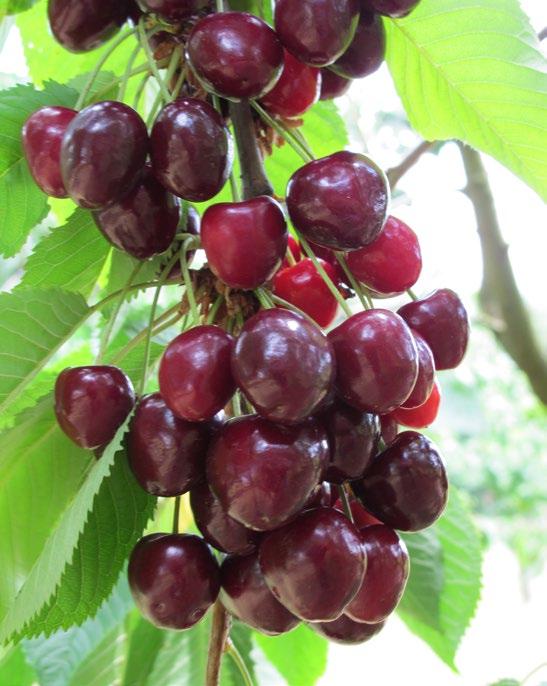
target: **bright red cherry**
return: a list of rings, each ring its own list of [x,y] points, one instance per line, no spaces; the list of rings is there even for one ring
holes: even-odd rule
[[[245,557],[228,556],[223,562],[221,568],[221,590],[220,599],[228,611],[242,622],[267,635],[278,635],[290,631],[299,624],[300,620],[288,611],[274,596],[267,586],[260,568],[257,552]]]
[[[202,246],[205,252],[209,266],[215,275],[231,288],[251,290],[262,285],[271,278],[279,267],[287,249],[288,236],[286,222],[282,208],[272,197],[260,196],[243,202],[221,203],[209,206],[202,217],[201,230]]]
[[[449,289],[438,289],[427,297],[409,303],[400,308],[398,312],[412,329],[416,330],[425,340],[431,349],[435,360],[435,365],[437,370],[453,369],[459,365],[463,359],[467,348],[469,337],[469,323],[466,309],[457,294]]]
[[[435,445],[426,437],[414,431],[407,431],[398,435],[394,441],[381,453],[377,456],[361,481],[352,482],[352,488],[355,494],[367,509],[389,527],[405,531],[418,531],[426,528],[435,522],[442,513],[446,505],[448,484],[445,468],[441,457]]]
[[[259,312],[246,322],[236,343],[232,357],[232,371],[238,385],[259,414],[273,421],[285,424],[296,424],[313,414],[327,395],[332,385],[335,372],[335,364],[332,346],[319,329],[301,315],[282,309],[276,308]]]
[[[288,242],[287,251],[290,252],[294,261],[297,262],[301,259],[302,255],[301,247],[299,243],[293,236],[289,234],[288,238]],[[289,267],[292,264],[286,255],[282,263],[281,268]]]
[[[227,404],[235,390],[235,385],[230,369],[230,358],[233,346],[233,338],[220,327],[202,324],[179,335],[169,344],[162,357],[159,370],[159,381],[160,393],[175,414],[188,421],[208,421]]]
[[[155,534],[142,538],[135,547],[130,558],[128,570],[129,585],[136,604],[143,615],[152,623],[161,628],[180,630],[187,629],[195,625],[205,614],[217,598],[220,586],[219,571],[218,564],[205,542],[197,536],[177,534]]]
[[[424,404],[431,394],[435,381],[435,369],[433,355],[429,347],[423,338],[417,332],[413,331],[413,335],[416,345],[418,353],[418,376],[412,392],[405,402],[402,404],[402,408],[415,408]]]
[[[210,4],[210,0],[138,0],[141,7],[144,12],[153,12],[166,21],[179,21],[208,8]]]
[[[271,90],[280,76],[283,65],[283,48],[275,32],[263,21],[257,17],[245,12],[218,12],[201,19],[194,27],[187,44],[187,52],[190,63],[199,80],[203,82],[207,89],[229,99],[259,98]]]
[[[343,151],[306,164],[292,175],[287,188],[287,204],[290,216],[297,230],[312,242],[338,250],[355,250],[371,243],[380,233],[385,223],[389,198],[389,191],[385,176],[366,155]]]
[[[69,438],[80,447],[92,450],[103,447],[112,441],[118,429],[123,423],[134,406],[135,396],[131,381],[119,368],[111,366],[84,366],[64,369],[57,378],[55,386],[55,411],[57,419],[62,429]]]
[[[321,89],[319,98],[321,101],[334,99],[342,96],[348,91],[353,80],[347,79],[335,73],[328,68],[323,68],[321,71]]]
[[[358,500],[351,499],[350,502],[350,508],[355,526],[360,530],[372,526],[381,524],[380,520],[379,520],[368,512]],[[340,498],[337,498],[333,504],[332,507],[344,513],[344,507]]]
[[[345,615],[343,615],[336,620],[329,622],[310,623],[308,626],[321,636],[333,642],[345,645],[350,645],[361,644],[367,641],[380,632],[384,626],[384,622],[373,624],[367,624],[359,622],[355,622]]]
[[[347,262],[350,269],[357,279],[378,293],[391,295],[403,292],[412,287],[419,278],[422,267],[422,256],[417,236],[405,223],[391,215],[378,237],[369,245],[347,255]]]
[[[272,114],[287,118],[300,117],[318,100],[320,88],[320,71],[316,68],[304,64],[298,60],[285,50],[284,55],[284,66],[280,78],[274,87],[260,100],[264,107]]]
[[[218,194],[224,185],[231,171],[233,159],[233,146],[231,137],[220,114],[208,103],[194,98],[181,98],[164,107],[156,119],[151,134],[151,162],[154,173],[162,185],[175,195],[194,202],[206,201]]]
[[[345,51],[352,39],[356,29],[359,16],[358,0],[299,0],[277,0],[275,7],[275,29],[286,49],[302,62],[318,67],[322,67],[332,63]]]
[[[410,330],[401,317],[387,310],[373,309],[353,315],[329,333],[329,339],[334,347],[337,363],[337,375],[336,382],[339,394],[347,402],[360,410],[382,414],[399,407],[409,396],[416,382],[418,371],[418,357],[415,341]]]
[[[319,508],[305,511],[293,521],[265,536],[261,542],[259,552],[260,565],[268,585],[273,594],[290,612],[307,621],[330,621],[339,617],[348,603],[353,599],[361,585],[366,566],[366,554],[358,531],[350,521],[340,512],[331,508]]]
[[[62,179],[60,164],[60,157],[61,143],[67,128],[77,114],[75,110],[63,107],[42,107],[31,115],[25,123],[22,132],[22,141],[25,154],[32,175],[36,183],[47,195],[58,198],[66,198],[68,194]]]
[[[440,388],[437,382],[434,382],[433,388],[429,396],[423,404],[417,407],[410,409],[403,407],[398,408],[390,413],[391,418],[399,424],[416,429],[421,429],[426,428],[432,424],[437,417],[440,406],[441,400]]]
[[[384,61],[385,53],[385,30],[381,18],[376,14],[365,12],[361,12],[360,18],[354,38],[345,52],[331,67],[334,71],[344,77],[353,79],[366,77],[376,71]]]
[[[421,0],[361,0],[362,5],[370,11],[376,12],[380,14],[394,18],[402,17],[408,15],[418,4]]]
[[[326,434],[317,422],[310,420],[296,426],[284,426],[275,424],[255,415],[236,418],[226,423],[216,436],[209,451],[207,461],[207,477],[209,485],[227,514],[249,528],[259,531],[267,531],[281,526],[302,509],[318,484],[328,461],[328,446]]]

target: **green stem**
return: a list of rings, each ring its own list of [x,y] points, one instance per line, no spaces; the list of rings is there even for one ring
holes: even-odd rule
[[[144,25],[143,19],[142,17],[137,26],[138,33],[141,45],[145,52],[150,69],[157,81],[165,103],[170,103],[170,93],[162,79],[155,59],[151,51]]]
[[[280,297],[272,294],[271,299],[273,303],[279,305],[296,313],[304,317],[313,324],[317,327],[317,322],[305,312],[296,306]]]
[[[208,324],[213,324],[217,313],[224,300],[223,296],[219,295],[216,299],[208,314],[206,322]]]
[[[365,294],[359,282],[355,278],[348,266],[344,254],[340,252],[335,252],[336,258],[349,281],[353,289],[357,295],[364,309],[371,309],[372,305],[370,301]]]
[[[186,291],[194,325],[198,323],[199,319],[199,313],[196,300],[187,259],[187,253],[191,245],[194,241],[194,238],[187,238],[183,244],[180,257],[181,267],[183,275]]]
[[[305,162],[309,162],[314,160],[314,156],[309,153],[298,139],[285,127],[272,117],[255,101],[250,101],[253,108],[268,125],[275,129]]]
[[[179,534],[179,522],[180,516],[181,500],[181,496],[176,496],[174,504],[173,521],[173,525],[172,529],[174,534]]]
[[[123,102],[133,66],[140,51],[141,51],[141,47],[138,42],[129,59],[122,79],[119,86],[118,91],[118,100]]]
[[[342,295],[317,258],[306,239],[300,234],[298,234],[299,241],[305,252],[312,261],[315,267],[321,276],[334,297],[335,297],[345,313],[348,317],[352,315],[351,310]]]
[[[95,99],[111,90],[112,88],[121,83],[124,77],[122,76],[114,79],[97,91],[94,95]],[[129,78],[147,72],[148,79],[151,76],[150,69],[148,64],[142,64],[132,69],[129,75]]]
[[[412,289],[407,289],[407,292],[413,301],[417,301],[419,299],[418,297]]]
[[[242,415],[241,400],[240,396],[238,392],[236,392],[233,397],[232,399],[233,413],[235,417],[238,417]]]
[[[304,134],[300,128],[296,127],[297,128],[291,129],[292,136],[293,135],[307,152],[312,159],[315,159],[315,156]]]
[[[170,101],[173,101],[175,98],[169,90],[169,85],[180,63],[182,56],[182,47],[177,46],[174,50],[167,68],[164,81],[167,89],[170,93]]]
[[[232,640],[228,638],[227,645],[227,652],[233,660],[241,674],[243,680],[244,686],[253,686],[252,678],[245,662]]]
[[[154,327],[152,335],[155,336],[177,323],[181,318],[179,311],[180,305],[178,304],[165,312],[155,320]],[[118,364],[135,348],[145,339],[148,333],[148,326],[141,331],[122,348],[111,360],[111,364]]]
[[[179,95],[185,80],[187,76],[187,69],[185,66],[181,71],[173,89],[172,94],[172,101],[176,100]]]
[[[133,109],[137,110],[139,105],[140,100],[146,87],[148,81],[150,77],[150,73],[147,73],[141,80],[137,89],[135,95],[133,102]]]
[[[254,292],[261,306],[265,309],[271,309],[275,306],[271,299],[263,288],[257,288]]]
[[[353,523],[354,521],[352,512],[351,508],[347,494],[343,485],[339,485],[338,488],[339,495],[343,506],[344,512],[347,518]]]

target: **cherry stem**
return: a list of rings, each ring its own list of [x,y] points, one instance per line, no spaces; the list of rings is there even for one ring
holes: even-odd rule
[[[241,399],[239,394],[237,391],[232,398],[233,415],[234,417],[238,417],[242,415]]]
[[[167,102],[170,102],[175,99],[170,92],[169,85],[179,63],[181,56],[181,50],[177,47],[173,52],[169,62],[164,80],[162,81],[166,89],[170,94]],[[165,101],[164,90],[160,88],[160,90],[157,95],[148,114],[147,121],[147,126],[151,128],[158,110]]]
[[[270,309],[274,308],[274,304],[270,296],[265,289],[261,288],[257,288],[254,292],[261,306],[265,309]]]
[[[339,485],[338,490],[339,494],[346,517],[354,524],[354,520],[348,496],[345,489],[343,485]]]
[[[141,50],[141,46],[138,42],[129,59],[122,79],[120,82],[118,90],[118,100],[123,101],[126,91],[128,83],[134,63]]]
[[[227,648],[226,652],[230,655],[237,667],[243,679],[245,686],[253,686],[252,678],[245,662],[243,658],[239,652],[232,639],[228,638],[227,643]]]
[[[436,142],[434,141],[423,141],[402,160],[400,164],[388,170],[386,173],[391,189],[394,189],[399,181],[420,159],[422,155],[431,150],[435,146]]]
[[[94,96],[96,99],[109,91],[114,87],[119,84],[120,84],[124,77],[118,77],[112,80],[106,85],[95,92]],[[131,70],[128,78],[141,74],[146,73],[147,80],[151,75],[150,68],[147,62],[138,66]]]
[[[138,106],[139,106],[139,102],[145,89],[149,79],[151,75],[148,71],[141,80],[137,89],[135,95],[133,102],[133,109],[137,110]]]
[[[255,101],[251,101],[252,106],[266,123],[276,131],[295,151],[306,163],[314,160],[314,156],[306,148],[290,131],[274,118]]]
[[[408,290],[407,288],[407,293],[411,298],[413,301],[417,301],[418,299],[418,297],[413,290],[409,288]]]
[[[221,305],[224,299],[222,295],[219,295],[210,309],[207,316],[206,324],[213,324],[216,316]]]
[[[180,308],[180,303],[166,311],[154,321],[153,336],[157,335],[172,326],[181,319]],[[112,364],[117,364],[123,360],[127,355],[145,339],[148,333],[148,326],[141,331],[122,348],[111,360]]]
[[[232,200],[235,202],[239,202],[241,199],[241,195],[237,183],[235,176],[233,165],[230,171],[229,180],[231,190]],[[216,94],[212,94],[212,98],[214,106],[217,111],[222,118],[222,110],[221,106],[220,99]]]
[[[197,324],[199,320],[199,313],[188,264],[187,253],[194,241],[194,236],[184,241],[180,257],[181,269],[182,271],[186,289],[186,293],[190,307],[193,321],[193,324]]]
[[[158,83],[164,102],[166,103],[170,102],[170,93],[159,72],[158,66],[150,48],[147,35],[144,24],[144,17],[143,15],[137,26],[138,33],[141,45],[145,53],[151,71]]]
[[[287,249],[286,254],[286,258],[290,266],[295,266],[297,263],[295,258],[290,247],[290,245]]]
[[[353,289],[357,295],[364,309],[372,309],[373,305],[371,301],[365,293],[359,282],[355,278],[348,266],[344,254],[341,252],[335,252],[336,258],[349,281]]]
[[[315,326],[317,325],[317,322],[305,312],[296,306],[280,297],[273,294],[271,294],[271,299],[274,303],[287,309],[291,310],[300,315],[304,317],[311,323]]]
[[[221,665],[222,658],[228,638],[231,622],[228,614],[219,600],[217,600],[213,608],[213,612],[211,632],[209,644],[208,659],[206,674],[206,686],[219,686]]]
[[[173,522],[172,532],[175,534],[179,534],[179,523],[180,515],[181,501],[181,497],[177,496],[174,501]]]

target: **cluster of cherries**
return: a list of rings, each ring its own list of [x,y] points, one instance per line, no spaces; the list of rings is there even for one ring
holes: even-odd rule
[[[209,94],[236,101],[257,98],[273,117],[297,117],[312,105],[320,94],[339,92],[341,80],[365,75],[378,66],[385,46],[380,13],[396,17],[411,11],[417,0],[276,0],[275,31],[260,19],[244,12],[213,12],[208,0],[140,0],[139,4],[98,0],[49,0],[49,18],[55,37],[71,51],[88,50],[107,40],[129,16],[138,21],[141,10],[156,17],[171,36],[183,31],[187,62],[205,95],[183,94],[162,109],[149,132],[137,112],[121,102],[105,101],[77,111],[58,107],[42,108],[28,119],[22,136],[29,166],[38,185],[51,196],[72,198],[79,206],[90,209],[100,230],[114,246],[141,260],[179,249],[176,233],[194,234],[215,277],[230,290],[252,292],[260,287],[281,305],[249,313],[234,334],[215,324],[201,323],[178,335],[165,349],[159,368],[159,392],[136,399],[130,379],[116,366],[98,365],[66,369],[57,377],[54,408],[61,428],[78,446],[101,452],[132,412],[127,441],[128,462],[139,484],[150,494],[167,498],[187,494],[200,536],[176,533],[151,534],[138,541],[129,561],[129,584],[139,609],[156,626],[181,630],[195,625],[218,598],[234,617],[267,634],[282,634],[303,621],[328,639],[357,644],[377,634],[402,597],[409,571],[408,553],[396,530],[414,532],[430,526],[443,512],[448,494],[444,464],[433,442],[416,431],[398,432],[398,425],[422,429],[435,419],[440,398],[435,371],[456,368],[465,354],[469,334],[466,310],[455,293],[445,288],[402,306],[398,312],[372,307],[347,318],[327,334],[322,330],[336,322],[338,300],[323,278],[347,295],[360,288],[367,298],[385,298],[409,290],[420,276],[421,256],[417,236],[401,221],[389,215],[389,190],[384,173],[365,155],[343,151],[306,164],[291,177],[285,196],[288,214],[299,240],[289,235],[284,207],[268,195],[209,206],[201,218],[187,203],[211,200],[221,190],[231,172],[233,153],[227,118],[214,108]]]

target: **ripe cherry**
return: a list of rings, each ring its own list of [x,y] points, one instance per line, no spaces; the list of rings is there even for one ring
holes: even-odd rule
[[[233,338],[220,327],[202,324],[179,335],[169,344],[162,357],[159,370],[159,382],[160,392],[167,404],[175,414],[188,421],[208,421],[227,404],[236,389],[230,369],[230,357],[233,346]]]
[[[57,419],[62,429],[69,438],[80,447],[92,450],[103,447],[112,441],[117,431],[132,410],[135,400],[135,395],[131,381],[119,368],[111,366],[84,366],[64,369],[57,378],[55,386],[55,411]]]
[[[129,585],[136,604],[143,615],[152,623],[160,628],[180,630],[187,629],[195,625],[205,614],[217,598],[220,586],[219,571],[218,565],[207,545],[201,538],[192,535],[172,534],[154,534],[142,538],[135,547],[130,558],[128,570]]]
[[[216,436],[210,448],[207,460],[207,478],[210,486],[227,514],[249,528],[259,531],[267,531],[281,526],[302,509],[318,484],[328,461],[328,446],[326,432],[313,420],[291,427],[275,424],[255,415],[236,418],[226,423]]]
[[[194,14],[209,7],[211,0],[139,0],[139,4],[144,12],[153,12],[166,21],[176,22],[185,19]]]
[[[321,330],[302,316],[286,310],[276,308],[259,312],[246,322],[236,343],[232,357],[232,369],[235,380],[249,401],[261,415],[273,421],[285,424],[296,424],[311,415],[327,395],[333,382],[335,371],[333,349],[327,338],[322,334]]]
[[[355,526],[360,530],[372,526],[381,524],[380,520],[379,520],[367,511],[359,501],[354,499],[350,499],[350,508]],[[335,500],[332,506],[333,507],[341,512],[344,512],[344,507],[340,498]]]
[[[330,483],[324,481],[315,488],[308,500],[305,504],[303,509],[310,509],[320,507],[329,507],[333,500],[333,491]]]
[[[390,414],[380,415],[381,429],[382,438],[386,445],[389,445],[395,439],[399,432],[399,428],[397,422],[393,418],[391,412]]]
[[[440,387],[435,381],[432,390],[429,396],[423,404],[417,407],[410,409],[403,407],[398,408],[390,413],[391,418],[399,424],[416,429],[421,429],[426,428],[432,424],[437,417],[441,401]]]
[[[377,238],[386,220],[389,192],[385,176],[371,160],[364,155],[347,151],[342,151],[307,164],[294,173],[287,188],[287,204],[290,216],[296,228],[309,240],[322,246],[340,250],[355,250],[368,244]]]
[[[199,80],[204,84],[207,89],[229,99],[259,98],[271,90],[280,76],[283,65],[283,48],[276,34],[264,21],[246,12],[218,12],[202,19],[195,25],[187,44],[187,52],[190,63]]]
[[[332,70],[344,77],[353,79],[366,77],[376,71],[384,61],[385,53],[385,30],[381,18],[376,14],[362,11],[354,38],[345,52],[336,61],[332,66]]]
[[[402,408],[415,408],[424,404],[431,394],[435,381],[435,369],[433,355],[429,347],[423,338],[418,332],[412,331],[418,353],[418,376],[412,392],[405,402],[402,404]]]
[[[383,15],[395,18],[406,16],[417,6],[420,0],[360,0],[363,6],[370,11],[376,12]]]
[[[227,203],[219,203],[208,207],[203,216],[201,226],[201,238],[209,266],[215,275],[232,288],[251,290],[260,286],[270,279],[279,267],[287,249],[288,234],[285,217],[281,206],[269,196],[260,196],[243,202]]]
[[[321,71],[321,89],[319,98],[321,101],[334,99],[342,96],[348,91],[353,80],[347,79],[335,73],[328,68],[323,68]]]
[[[293,236],[289,234],[288,238],[288,242],[287,251],[291,253],[292,259],[294,262],[298,262],[301,259],[302,255],[301,247],[299,243]],[[286,255],[282,263],[281,268],[290,267],[292,263]]]
[[[336,620],[329,622],[310,623],[309,627],[317,633],[327,639],[333,642],[345,645],[350,645],[361,644],[367,641],[380,632],[384,626],[383,622],[375,624],[367,624],[354,621],[345,615],[343,615]]]
[[[283,70],[279,79],[276,84],[261,100],[262,105],[272,114],[288,118],[300,117],[318,100],[320,88],[320,73],[319,69],[305,65],[285,50]]]

